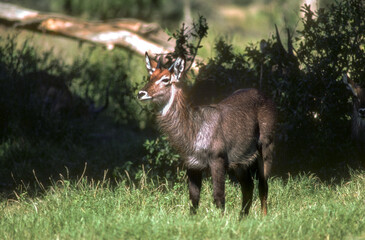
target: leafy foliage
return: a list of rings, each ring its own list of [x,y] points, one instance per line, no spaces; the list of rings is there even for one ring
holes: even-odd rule
[[[204,104],[213,100],[218,101],[234,89],[241,87],[258,87],[268,95],[273,96],[279,110],[279,127],[278,131],[280,150],[284,155],[277,158],[284,158],[286,163],[292,162],[294,166],[303,165],[301,169],[306,169],[302,160],[306,159],[305,165],[317,168],[328,164],[328,160],[340,162],[349,157],[349,152],[353,152],[350,139],[350,112],[351,108],[350,95],[342,81],[342,74],[349,71],[355,82],[364,83],[364,68],[365,54],[364,50],[365,38],[364,32],[365,20],[363,13],[365,9],[363,1],[351,0],[332,5],[326,10],[321,8],[317,13],[312,12],[308,6],[304,6],[303,30],[299,31],[293,40],[288,29],[288,49],[283,48],[279,34],[267,40],[263,40],[257,45],[252,44],[247,47],[244,54],[235,54],[232,47],[221,39],[216,44],[215,49],[217,53],[215,58],[210,59],[208,63],[202,66],[192,90],[192,94],[198,104]],[[294,54],[293,46],[297,47]]]
[[[176,179],[178,172],[176,169],[180,164],[181,168],[181,160],[178,154],[173,150],[169,144],[166,136],[162,136],[157,138],[153,140],[146,140],[143,145],[147,153],[143,159],[143,163],[146,170],[148,171],[152,170],[152,174],[169,179]]]
[[[186,27],[184,23],[182,25],[180,29],[176,32],[171,34],[170,40],[174,38],[176,43],[174,51],[166,56],[171,62],[178,57],[183,57],[186,61],[190,63],[186,68],[188,72],[194,62],[198,51],[202,47],[201,43],[202,39],[207,36],[208,29],[208,25],[206,20],[203,16],[199,16],[198,22],[193,22],[191,28]]]
[[[365,25],[365,17],[362,13],[365,9],[365,2],[357,0],[342,1],[337,5],[330,6],[328,10],[321,9],[315,13],[310,10],[309,6],[305,6],[302,10],[306,16],[303,19],[304,29],[299,32],[304,39],[300,44],[298,51],[298,57],[308,70],[313,72],[317,69],[309,69],[309,66],[314,66],[318,69],[323,69],[319,74],[325,75],[332,74],[328,77],[334,77],[337,81],[339,75],[344,72],[351,73],[352,78],[361,85],[365,85],[365,71],[363,67],[365,63],[364,53],[365,35],[364,37]]]
[[[215,43],[216,57],[209,60],[207,64],[202,64],[200,68],[199,73],[196,78],[195,82],[190,91],[190,96],[194,104],[208,104],[212,102],[218,102],[238,88],[251,86],[252,87],[257,87],[255,82],[252,79],[254,78],[254,74],[250,68],[250,64],[247,59],[243,54],[234,54],[232,45],[227,44],[222,38]]]
[[[215,44],[216,56],[205,64],[201,64],[199,73],[190,89],[190,98],[195,105],[218,102],[238,88],[253,87],[259,88],[276,102],[279,114],[279,120],[277,133],[278,139],[277,158],[281,160],[278,166],[291,171],[299,170],[324,171],[320,173],[327,175],[328,168],[339,169],[345,168],[347,164],[352,165],[351,159],[355,159],[355,148],[351,145],[350,132],[351,96],[342,80],[342,74],[346,72],[350,73],[354,80],[360,84],[364,84],[365,44],[365,18],[363,14],[365,7],[363,2],[359,0],[352,0],[338,3],[313,13],[308,6],[304,7],[303,29],[293,38],[291,32],[287,29],[288,41],[288,48],[284,48],[279,34],[259,43],[247,46],[245,53],[234,53],[232,45],[228,44],[221,38]],[[187,41],[188,37],[184,24],[179,32],[172,35],[176,40],[177,44],[175,53],[189,55],[196,52],[187,50],[195,46]],[[164,152],[165,145],[153,144],[155,152]],[[160,166],[158,160],[156,166]]]
[[[129,69],[133,69],[132,63],[135,57],[119,49],[115,49],[113,52],[104,50],[103,48],[90,48],[84,55],[84,59],[88,59],[84,67],[80,69],[80,77],[74,80],[75,82],[74,86],[80,96],[84,99],[91,99],[91,103],[97,106],[103,105],[106,100],[105,98],[109,97],[108,115],[117,123],[135,125],[141,120],[139,116],[142,110],[135,96],[135,93],[138,88],[138,82],[135,82],[130,73]]]
[[[147,174],[150,178],[157,179],[162,179],[174,182],[179,181],[185,178],[185,173],[181,171],[183,167],[181,158],[170,145],[166,136],[163,136],[152,139],[148,139],[144,141],[143,146],[143,151],[141,152],[143,156],[136,161],[126,161],[122,167],[113,169],[113,176],[117,178],[123,178],[124,174],[123,171],[127,171],[130,178],[135,181],[138,181],[145,178]]]
[[[208,60],[206,64],[202,64],[194,83],[189,89],[193,104],[203,104],[219,101],[237,88],[246,87],[254,87],[259,88],[276,101],[279,113],[278,144],[278,159],[282,159],[283,165],[292,165],[293,169],[310,170],[327,167],[332,161],[342,162],[338,166],[342,168],[347,164],[344,159],[352,158],[352,150],[349,133],[350,125],[351,97],[341,80],[342,73],[349,72],[354,81],[364,85],[364,65],[365,61],[364,46],[365,11],[363,2],[359,0],[352,0],[341,2],[313,13],[308,7],[304,7],[303,29],[297,32],[294,38],[288,34],[290,44],[286,50],[282,45],[278,35],[262,41],[258,44],[250,44],[243,53],[236,53],[233,46],[220,39],[215,43],[216,56]],[[105,101],[106,89],[110,89],[109,94],[110,106],[108,114],[118,123],[124,123],[133,128],[141,113],[141,108],[134,97],[136,86],[130,80],[132,71],[138,71],[131,63],[132,58],[130,54],[117,51],[113,53],[97,49],[91,50],[85,58],[68,65],[53,57],[53,52],[38,53],[28,42],[18,47],[15,40],[1,38],[0,53],[0,128],[2,166],[13,166],[17,170],[35,167],[29,162],[38,157],[42,160],[38,162],[40,169],[44,164],[44,159],[54,160],[52,144],[48,141],[67,145],[67,150],[75,144],[74,139],[83,139],[85,124],[92,121],[80,121],[80,117],[56,115],[42,108],[42,99],[34,94],[36,80],[44,73],[57,79],[72,89],[72,95],[78,99],[81,106],[89,99],[99,105]],[[181,161],[168,144],[166,138],[162,137],[144,142],[145,156],[138,161],[128,161],[124,168],[134,168],[137,178],[142,175],[141,163],[152,174],[172,179],[179,175],[175,170]],[[170,60],[183,55],[190,63],[194,61],[202,40],[207,34],[208,26],[205,18],[201,16],[190,28],[184,25],[170,37],[177,42],[175,52],[169,56]],[[90,152],[90,146],[85,146],[79,156],[82,161],[86,158],[84,152]],[[94,12],[98,17],[107,18],[109,13]],[[24,141],[24,136],[37,139],[37,143]],[[43,151],[42,147],[52,149],[52,152]],[[21,176],[23,172],[19,171],[17,176]]]
[[[57,138],[65,134],[73,134],[63,120],[65,116],[57,115],[45,107],[43,99],[39,94],[39,81],[43,73],[47,73],[51,76],[55,76],[52,80],[65,86],[70,84],[72,79],[78,75],[78,69],[82,64],[82,62],[76,62],[72,65],[66,65],[54,58],[51,51],[39,55],[27,40],[18,47],[15,36],[9,36],[6,38],[0,38],[0,109],[1,113],[0,128],[0,139],[11,136],[21,136],[25,135],[36,138],[40,136],[45,136]]]
[[[65,63],[51,51],[40,52],[32,43],[32,38],[22,43],[18,36],[0,37],[0,188],[7,188],[14,185],[13,179],[27,183],[35,182],[34,170],[39,179],[49,181],[50,176],[56,176],[66,167],[72,176],[80,175],[83,170],[85,162],[89,162],[88,169],[89,175],[94,176],[100,174],[100,169],[113,168],[120,165],[121,160],[136,158],[142,147],[143,140],[139,139],[140,136],[131,130],[138,125],[140,109],[134,94],[134,84],[126,78],[130,76],[126,69],[133,65],[128,57],[128,53],[117,51],[113,54],[98,48],[92,49],[83,56],[75,59],[69,64]],[[107,112],[97,118],[89,111],[92,106],[98,107],[104,104],[106,96],[106,89],[109,89],[109,105]],[[62,108],[54,108],[58,99],[69,103]],[[123,124],[128,124],[128,128],[123,129]],[[115,143],[123,140],[123,145]],[[118,139],[113,138],[118,134]]]
[[[353,0],[341,2],[335,5],[330,6],[328,10],[321,9],[314,14],[308,6],[304,6],[303,30],[298,32],[299,36],[294,44],[298,46],[296,59],[287,55],[279,54],[284,60],[274,61],[279,66],[283,66],[285,70],[279,71],[271,77],[270,82],[276,91],[274,95],[280,104],[279,109],[285,116],[282,127],[282,131],[287,133],[289,145],[292,149],[306,149],[300,154],[305,155],[305,153],[325,159],[335,158],[339,159],[348,157],[348,152],[351,152],[349,133],[350,128],[349,115],[351,108],[349,102],[350,93],[342,82],[342,76],[343,72],[349,72],[356,82],[362,83],[365,79],[363,66],[365,62],[365,53],[363,48],[365,41],[365,18],[362,13],[365,9],[363,1]]]

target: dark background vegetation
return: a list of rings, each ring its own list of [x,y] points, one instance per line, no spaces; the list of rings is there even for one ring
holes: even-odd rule
[[[143,59],[123,50],[107,51],[101,48],[89,46],[82,51],[82,55],[66,60],[58,57],[54,50],[39,51],[32,38],[23,39],[15,33],[8,36],[2,34],[0,40],[0,189],[11,190],[18,186],[27,187],[38,181],[46,184],[60,175],[76,178],[83,174],[97,179],[104,176],[104,170],[108,170],[107,176],[118,179],[128,174],[130,178],[140,179],[143,169],[152,175],[173,180],[181,176],[179,157],[170,147],[166,139],[157,132],[148,106],[141,105],[134,97],[137,91],[146,79],[135,73],[145,71]],[[355,148],[350,136],[352,103],[351,95],[342,82],[342,72],[350,72],[354,82],[364,84],[365,47],[365,6],[361,0],[351,0],[329,5],[332,1],[321,1],[321,6],[326,7],[314,13],[308,7],[302,9],[304,16],[299,19],[299,3],[289,10],[267,16],[273,23],[282,24],[281,38],[283,43],[291,42],[295,50],[292,55],[289,47],[278,44],[277,35],[273,34],[263,39],[259,38],[248,44],[237,43],[237,39],[232,41],[223,37],[212,39],[202,42],[201,52],[206,58],[198,74],[191,73],[188,83],[191,98],[196,105],[219,101],[237,88],[248,87],[260,88],[276,102],[279,115],[277,138],[276,162],[273,174],[281,175],[306,171],[313,172],[324,178],[343,177],[348,173],[348,166],[359,169],[364,161]],[[184,17],[183,1],[172,4],[168,1],[158,0],[119,1],[115,0],[101,1],[22,1],[15,1],[24,6],[45,11],[53,11],[95,20],[130,17],[159,22],[163,27],[179,30]],[[74,100],[72,106],[65,112],[53,112],[46,108],[37,90],[37,82],[44,76],[65,83],[71,90]],[[218,1],[198,1],[192,1],[192,9],[196,9],[209,20],[214,13]],[[109,91],[109,108],[97,117],[79,111],[89,104],[102,105],[105,100],[107,87]],[[229,3],[243,9],[256,4],[275,6],[294,4],[295,1],[235,1]],[[175,38],[185,38],[195,46],[197,38],[206,36],[206,31],[196,33],[196,38],[190,36],[192,32],[186,31],[182,34],[174,34]],[[229,27],[232,36],[239,26]],[[274,33],[275,29],[273,25],[264,27]],[[213,51],[209,56],[204,49],[210,47]],[[250,30],[241,30],[236,31],[249,34]],[[284,30],[288,27],[289,37]],[[209,41],[213,41],[213,46],[209,46]]]

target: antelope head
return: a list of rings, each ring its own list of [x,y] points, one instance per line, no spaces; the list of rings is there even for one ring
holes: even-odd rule
[[[343,80],[349,90],[352,92],[354,99],[353,104],[354,102],[354,112],[355,116],[354,117],[358,118],[365,122],[365,89],[363,88],[359,85],[355,83],[352,79],[348,78],[347,74],[344,74],[343,76]]]
[[[146,66],[149,76],[149,80],[145,86],[139,91],[138,95],[138,99],[142,101],[150,100],[159,107],[163,108],[162,113],[163,115],[167,113],[173,102],[175,97],[176,91],[176,84],[180,83],[181,76],[184,70],[185,66],[185,61],[181,58],[177,58],[175,62],[168,69],[162,68],[161,57],[158,62],[151,60],[146,51],[145,58],[146,62]]]

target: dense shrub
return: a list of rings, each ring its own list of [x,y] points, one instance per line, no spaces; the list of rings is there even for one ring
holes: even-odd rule
[[[350,137],[350,114],[351,106],[350,95],[342,81],[342,74],[349,71],[354,81],[363,84],[365,79],[364,73],[365,53],[363,48],[365,39],[365,18],[363,14],[365,7],[363,2],[358,0],[351,0],[338,3],[330,6],[328,10],[321,9],[317,12],[312,12],[308,6],[304,7],[303,30],[299,31],[294,39],[288,33],[289,39],[288,51],[284,49],[278,35],[247,47],[244,54],[235,54],[230,45],[221,40],[216,45],[217,56],[202,67],[196,81],[197,93],[200,93],[199,98],[204,103],[214,98],[219,100],[225,94],[236,88],[249,86],[261,88],[268,95],[273,97],[277,105],[279,113],[279,126],[278,131],[279,145],[286,147],[282,149],[286,163],[293,163],[296,167],[300,164],[306,167],[300,169],[319,168],[333,163],[353,158]],[[213,90],[208,90],[211,94],[202,99],[200,86],[213,86]],[[292,50],[295,45],[296,51]]]
[[[62,151],[67,151],[69,146],[83,139],[87,124],[83,124],[75,118],[73,112],[74,108],[70,101],[68,87],[74,78],[79,76],[78,69],[82,66],[82,62],[76,62],[72,65],[67,65],[56,58],[51,51],[41,53],[36,50],[29,41],[18,43],[18,38],[13,36],[0,38],[0,165],[0,189],[9,187],[15,182],[10,179],[22,180],[27,184],[34,179],[33,171],[40,173],[39,178],[43,180],[60,171],[66,165],[76,164],[61,160]],[[66,99],[58,96],[65,94]],[[59,105],[60,101],[64,103]]]
[[[341,161],[353,158],[350,137],[350,114],[351,108],[350,95],[342,81],[342,74],[346,72],[350,73],[355,82],[364,83],[364,69],[365,53],[363,47],[364,43],[365,18],[363,14],[365,6],[362,0],[342,1],[335,5],[330,6],[328,10],[321,9],[314,13],[310,10],[308,6],[304,7],[303,30],[299,31],[298,35],[293,44],[297,47],[296,56],[276,52],[277,56],[266,63],[265,70],[277,66],[281,67],[282,71],[277,71],[273,74],[267,73],[267,79],[278,104],[280,113],[283,117],[281,121],[281,132],[287,139],[289,155],[312,160],[316,159],[318,165],[326,165],[330,161]],[[275,46],[271,44],[271,49],[266,49],[271,53],[275,53]],[[317,159],[322,159],[319,163]]]
[[[144,113],[141,118],[141,113],[143,109],[137,100],[135,93],[139,86],[140,80],[134,78],[143,76],[133,64],[137,61],[139,65],[142,59],[132,55],[122,50],[118,49],[111,51],[106,51],[102,48],[92,48],[84,54],[84,59],[87,59],[87,63],[80,71],[80,77],[74,80],[74,88],[81,97],[86,99],[91,98],[96,107],[104,104],[108,95],[109,99],[108,112],[109,117],[116,123],[123,124],[128,124],[131,126],[138,126],[139,121],[145,121],[149,117]],[[143,66],[138,66],[142,68]]]
[[[63,120],[64,115],[57,114],[46,108],[44,100],[45,94],[41,95],[41,79],[44,74],[48,74],[49,80],[61,85],[65,87],[72,83],[70,81],[78,75],[78,69],[82,62],[76,62],[72,65],[65,65],[54,57],[51,52],[37,53],[34,47],[27,41],[18,46],[15,36],[10,36],[6,38],[0,38],[0,109],[1,113],[0,126],[0,140],[10,136],[25,136],[35,138],[43,136],[49,136],[57,138],[64,134],[72,134]]]
[[[257,44],[248,45],[243,53],[234,53],[233,46],[220,39],[215,43],[216,56],[208,60],[206,64],[201,64],[198,75],[192,77],[188,87],[193,104],[202,104],[217,102],[238,88],[247,87],[259,88],[276,102],[279,114],[277,156],[284,170],[296,169],[317,171],[335,165],[343,168],[353,156],[350,135],[351,105],[351,95],[342,82],[342,73],[349,72],[354,81],[364,85],[365,46],[365,6],[361,0],[352,0],[336,3],[327,10],[321,9],[317,12],[312,12],[308,7],[302,8],[305,15],[302,20],[303,28],[295,34],[294,38],[288,33],[288,48],[284,49],[278,34]],[[136,66],[131,66],[132,55],[121,51],[107,52],[99,48],[93,49],[83,59],[67,65],[53,57],[51,52],[39,53],[27,42],[19,47],[14,39],[0,38],[0,139],[3,143],[0,154],[8,159],[14,159],[14,152],[21,154],[15,159],[34,158],[39,154],[50,157],[49,153],[32,149],[33,144],[23,144],[23,136],[62,142],[73,144],[75,138],[82,138],[85,124],[93,121],[80,121],[80,116],[54,114],[43,107],[42,99],[35,94],[37,88],[36,81],[45,73],[70,87],[81,105],[93,103],[97,106],[103,104],[107,97],[106,90],[109,89],[109,116],[117,123],[128,124],[128,128],[136,126],[141,117],[148,121],[150,116],[143,109],[135,99],[136,84],[131,82],[132,72],[138,72]],[[154,140],[146,140],[144,145],[145,157],[137,161],[129,161],[123,166],[138,177],[143,171],[139,168],[142,164],[151,174],[174,179],[177,175],[174,169],[182,162],[170,146],[166,138],[161,137]],[[175,52],[166,57],[171,59],[183,55],[190,62],[194,60],[202,38],[206,36],[208,27],[203,17],[189,30],[184,24],[176,33],[171,35],[177,43]],[[8,138],[17,138],[14,142]],[[118,169],[114,172],[118,175]]]
[[[54,55],[52,51],[41,52],[34,47],[29,39],[23,43],[18,43],[17,37],[11,36],[4,38],[0,38],[0,66],[1,92],[0,101],[2,136],[10,135],[18,131],[20,135],[30,130],[30,135],[37,136],[41,134],[53,135],[68,124],[75,124],[74,120],[83,117],[96,117],[89,114],[93,108],[97,108],[105,104],[108,97],[108,115],[117,123],[127,123],[138,126],[138,122],[141,118],[140,116],[141,108],[135,97],[135,90],[138,84],[131,76],[129,68],[133,68],[131,55],[120,50],[116,50],[112,52],[99,48],[91,48],[80,57],[76,57],[70,64],[66,64]],[[52,106],[46,106],[46,99],[50,102],[59,102],[59,99],[49,99],[49,89],[43,90],[42,88],[51,86],[66,92],[71,100],[68,104],[65,98],[60,100],[67,103],[55,112]],[[57,94],[51,96],[55,98],[61,98],[58,96],[52,96]],[[65,133],[70,132],[64,128]]]
[[[140,152],[132,150],[141,148],[142,141],[132,133],[133,127],[138,128],[139,121],[146,118],[141,116],[141,108],[136,100],[134,91],[135,85],[131,78],[130,72],[136,69],[131,62],[130,54],[122,51],[107,52],[101,48],[92,49],[85,52],[84,56],[73,59],[69,65],[65,63],[51,51],[42,52],[33,46],[31,38],[25,41],[19,36],[0,37],[0,188],[14,184],[12,177],[18,181],[23,180],[27,183],[35,180],[33,170],[37,173],[38,179],[49,181],[49,176],[56,176],[67,168],[72,176],[81,175],[85,162],[89,163],[88,172],[92,177],[102,173],[103,169],[112,168],[124,161],[124,156],[135,157]],[[109,107],[103,114],[97,116],[93,110],[102,106],[105,102],[109,98]],[[117,141],[127,141],[117,146]],[[118,139],[114,140],[114,136],[118,132]],[[127,124],[126,130],[121,129]],[[131,153],[126,153],[125,148]]]
[[[353,165],[356,153],[350,138],[351,102],[351,95],[342,81],[343,72],[349,72],[356,83],[363,84],[365,79],[364,72],[365,55],[363,46],[365,42],[365,18],[363,14],[365,7],[362,1],[352,0],[331,5],[327,10],[321,9],[313,13],[308,6],[303,7],[304,16],[302,20],[303,28],[293,38],[288,29],[288,48],[284,49],[279,33],[269,39],[263,40],[258,44],[252,44],[247,47],[244,53],[234,53],[232,45],[226,43],[223,39],[219,39],[215,46],[216,56],[208,60],[207,64],[201,64],[199,73],[193,81],[188,83],[190,96],[194,104],[206,104],[219,101],[238,88],[252,87],[259,88],[267,95],[272,97],[277,105],[279,116],[277,135],[277,155],[278,167],[290,171],[314,171],[322,175],[329,175],[335,168],[338,174],[349,165]],[[171,159],[176,159],[175,167],[178,162],[178,158],[169,156],[171,150],[166,143],[162,144],[161,139],[145,143],[146,150],[152,151],[156,154],[147,153],[148,159],[154,159],[147,164],[154,170],[171,168]],[[175,55],[184,55],[188,59],[193,51],[187,51],[191,45],[187,44],[176,48]],[[177,39],[176,43],[186,43],[191,36],[186,35],[183,28],[177,34],[172,35]],[[161,163],[160,159],[165,159],[166,163]]]
[[[146,151],[146,154],[143,160],[144,166],[146,170],[151,171],[153,175],[164,177],[168,179],[173,179],[177,177],[178,171],[176,171],[176,167],[182,167],[181,160],[179,156],[170,146],[166,137],[162,136],[157,138],[153,140],[145,140],[144,147]]]

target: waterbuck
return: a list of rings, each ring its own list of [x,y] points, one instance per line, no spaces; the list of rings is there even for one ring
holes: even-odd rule
[[[353,139],[357,144],[360,149],[360,150],[365,151],[365,95],[365,89],[363,88],[359,85],[355,83],[352,79],[347,76],[347,74],[343,74],[343,81],[346,85],[348,89],[352,92],[353,98],[353,103],[352,126],[352,137]]]
[[[267,215],[268,179],[273,159],[275,112],[275,107],[273,103],[256,89],[244,89],[238,90],[218,104],[194,107],[189,105],[185,96],[183,79],[185,64],[185,59],[177,58],[170,68],[166,69],[161,66],[161,57],[158,63],[150,59],[146,52],[146,65],[150,78],[148,82],[138,94],[139,101],[150,101],[158,108],[157,119],[160,130],[167,135],[170,143],[180,154],[187,169],[190,199],[192,203],[191,211],[195,213],[199,203],[203,171],[209,169],[212,177],[214,202],[218,208],[225,208],[225,170],[233,170],[241,186],[243,197],[241,215],[248,214],[251,205],[254,185],[253,178],[255,174],[259,181],[259,193],[263,215]]]

